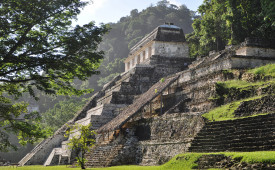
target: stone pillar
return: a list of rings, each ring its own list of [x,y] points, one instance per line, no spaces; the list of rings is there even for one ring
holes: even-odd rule
[[[152,47],[149,47],[148,50],[148,58],[150,58],[152,54]]]
[[[139,54],[137,57],[137,64],[140,64],[140,59],[141,61],[140,57],[141,58]]]
[[[146,58],[146,51],[143,51],[143,55],[142,56],[144,62]]]

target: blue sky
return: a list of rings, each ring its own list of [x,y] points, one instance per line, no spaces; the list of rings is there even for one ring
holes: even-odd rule
[[[151,5],[151,4],[155,5],[159,0],[92,0],[94,1],[84,8],[78,18],[77,24],[82,25],[90,22],[91,21],[95,21],[97,25],[98,24],[100,23],[117,22],[121,17],[129,15],[131,10],[136,9],[138,9],[138,11],[145,9]],[[198,6],[202,4],[203,0],[167,0],[172,4],[174,4],[179,6],[183,4],[184,4],[190,9],[194,11],[196,11],[198,7]]]

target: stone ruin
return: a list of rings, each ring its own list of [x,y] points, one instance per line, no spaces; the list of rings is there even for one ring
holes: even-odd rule
[[[132,164],[147,165],[157,165],[165,163],[175,155],[189,151],[194,152],[246,151],[275,150],[275,138],[274,134],[275,122],[275,107],[265,107],[271,114],[244,119],[219,122],[208,122],[201,115],[218,106],[217,102],[213,102],[210,98],[216,95],[215,82],[243,78],[242,70],[260,66],[275,62],[275,43],[268,42],[255,38],[251,38],[239,45],[229,47],[222,51],[212,53],[208,56],[195,60],[188,57],[188,46],[182,29],[172,24],[159,26],[145,37],[133,47],[125,61],[125,72],[116,77],[104,86],[102,90],[94,94],[81,111],[71,120],[67,124],[71,125],[76,123],[85,125],[92,123],[93,129],[97,131],[96,144],[86,156],[88,159],[87,166],[95,167]],[[68,164],[74,161],[74,154],[67,147],[68,138],[63,137],[68,127],[64,125],[51,137],[41,142],[18,163],[22,165],[46,165]],[[274,86],[256,91],[258,95],[275,93]],[[224,71],[232,69],[237,70],[235,74]],[[274,104],[274,95],[267,99]],[[238,108],[239,112],[243,113],[242,109]]]

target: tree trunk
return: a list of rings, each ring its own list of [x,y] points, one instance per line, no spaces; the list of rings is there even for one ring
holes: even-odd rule
[[[81,167],[82,169],[86,169],[85,166],[84,156],[85,152],[83,150],[81,153],[82,158]]]
[[[233,14],[232,18],[231,29],[231,43],[234,44],[235,44],[236,40],[236,35],[237,31],[236,33],[237,22],[236,19],[237,13],[236,9],[237,11],[236,6],[236,0],[232,0],[231,3],[232,16]]]

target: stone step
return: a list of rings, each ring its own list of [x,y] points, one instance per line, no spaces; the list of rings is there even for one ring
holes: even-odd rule
[[[275,140],[275,119],[274,114],[263,115],[241,119],[217,122],[212,122],[206,123],[204,127],[197,135],[192,142],[190,148],[189,146],[189,151],[194,152],[207,152],[232,151],[241,151],[274,150]]]
[[[266,141],[267,140],[274,140],[274,135],[270,133],[264,134],[253,134],[254,133],[250,134],[235,135],[225,136],[210,136],[212,135],[201,137],[195,137],[193,141],[193,143],[198,142],[196,141],[205,142],[212,142],[216,143],[218,142],[222,143],[227,141],[230,139],[231,142],[238,141],[243,141],[256,140],[254,139],[260,140],[262,139]]]
[[[195,137],[193,141],[193,143],[196,143],[197,141],[202,142],[214,142],[214,143],[218,142],[222,143],[224,142],[228,142],[229,139],[232,142],[241,140],[242,141],[253,140],[257,139],[258,140],[270,140],[274,139],[274,135],[271,134],[273,133],[255,133],[257,134],[249,133],[246,134],[244,134],[232,135],[232,134],[228,136],[220,135],[221,136],[213,135],[214,136],[209,135],[200,137]]]
[[[86,155],[86,157],[88,160],[86,164],[89,167],[105,167],[110,165],[114,158],[118,155],[120,150],[123,149],[124,145],[120,144],[116,145],[109,145],[105,144],[107,145],[95,147],[91,152]]]
[[[273,125],[273,122],[271,121],[265,121],[267,122],[262,121],[261,122],[257,122],[251,123],[247,122],[247,124],[240,124],[242,125],[235,124],[233,123],[229,125],[221,124],[215,126],[211,125],[210,126],[207,122],[206,125],[207,126],[203,129],[208,132],[213,132],[221,130],[225,130],[227,129],[229,130],[233,128],[242,130],[249,129],[252,127],[255,128],[264,128],[269,127],[270,129],[270,125]]]
[[[227,135],[211,135],[211,134],[199,136],[194,138],[194,141],[211,141],[215,142],[216,140],[223,141],[232,140],[230,141],[242,139],[247,139],[251,138],[255,139],[255,138],[259,139],[264,138],[268,138],[266,139],[273,138],[271,137],[275,135],[269,132],[263,133],[262,133],[250,131],[250,133],[248,132],[244,133],[246,134],[240,133],[232,133],[226,136]]]

